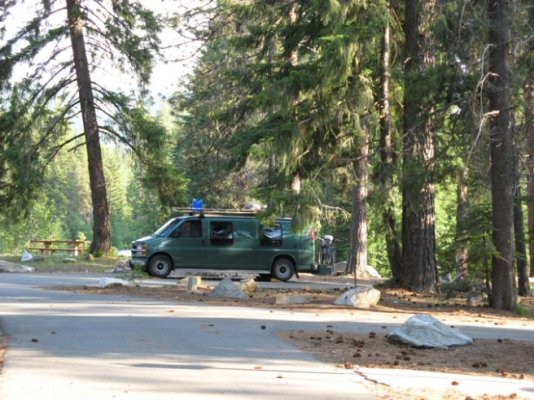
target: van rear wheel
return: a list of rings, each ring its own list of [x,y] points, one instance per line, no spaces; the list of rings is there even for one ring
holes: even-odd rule
[[[172,269],[172,262],[168,256],[162,255],[157,255],[150,259],[148,267],[148,273],[153,276],[160,278],[165,278],[171,273]]]
[[[272,276],[279,280],[283,281],[287,281],[293,276],[294,270],[294,266],[292,262],[287,258],[279,258],[273,263],[272,270]]]

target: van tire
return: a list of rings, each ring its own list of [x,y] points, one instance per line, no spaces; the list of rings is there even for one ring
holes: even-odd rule
[[[279,258],[273,263],[272,270],[272,276],[277,279],[283,281],[288,281],[293,276],[294,272],[294,266],[291,260],[287,258]]]
[[[150,259],[148,266],[148,271],[149,275],[154,276],[160,278],[164,278],[168,276],[171,272],[173,268],[171,259],[168,256],[160,254],[155,256]]]

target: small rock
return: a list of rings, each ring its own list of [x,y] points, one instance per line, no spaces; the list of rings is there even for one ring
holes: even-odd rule
[[[364,287],[359,287],[351,289],[347,291],[340,296],[335,300],[334,304],[339,305],[343,305],[366,309],[376,305],[380,299],[381,292],[377,290],[370,286],[366,286]]]
[[[124,280],[123,279],[109,278],[105,277],[107,278],[101,278],[99,281],[99,286],[100,288],[104,288],[122,286],[132,286],[132,283]]]
[[[113,267],[110,272],[113,273],[122,273],[126,271],[130,271],[130,268],[127,261],[117,260],[119,261],[116,261]]]
[[[190,292],[195,292],[197,291],[199,286],[202,282],[202,278],[199,276],[191,276],[187,277],[187,291]]]
[[[248,295],[250,295],[257,290],[257,284],[255,280],[253,279],[249,279],[241,283],[240,287],[241,291]]]
[[[235,286],[230,278],[226,277],[209,293],[209,297],[229,298],[238,299],[246,299],[247,295],[241,291],[238,287]]]
[[[287,295],[281,294],[283,295],[276,295],[275,298],[275,304],[307,304],[311,302],[312,298],[311,296],[301,295]]]

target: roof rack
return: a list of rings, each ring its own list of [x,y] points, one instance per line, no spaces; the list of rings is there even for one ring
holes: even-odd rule
[[[261,210],[249,209],[231,209],[211,208],[207,208],[197,209],[190,207],[174,207],[171,209],[175,212],[183,212],[190,215],[204,215],[208,214],[229,215],[255,215]]]

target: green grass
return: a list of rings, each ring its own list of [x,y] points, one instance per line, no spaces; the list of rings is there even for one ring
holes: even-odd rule
[[[20,256],[8,255],[0,255],[0,260],[8,261],[14,263],[33,267],[36,272],[103,272],[112,268],[117,260],[123,260],[126,258],[116,257],[100,257],[93,260],[88,260],[86,255],[84,254],[76,257],[65,255],[56,255],[44,256],[41,258],[27,262],[21,262]],[[65,262],[65,258],[76,259],[76,262]]]
[[[527,307],[523,306],[525,305],[518,304],[516,307],[515,312],[517,315],[528,318],[533,319],[534,319],[534,309]]]

